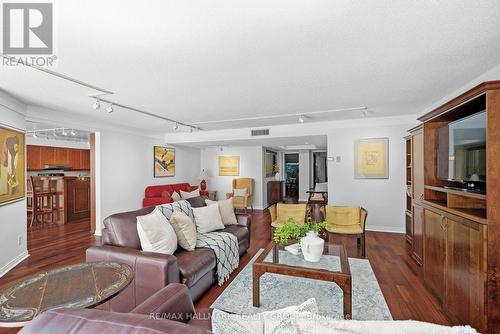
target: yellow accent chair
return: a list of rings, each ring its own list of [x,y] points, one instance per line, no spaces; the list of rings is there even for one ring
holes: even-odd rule
[[[253,188],[254,178],[235,178],[232,183],[233,192],[225,194],[228,199],[232,197],[233,199],[233,205],[235,209],[241,209],[245,210],[245,214],[247,211],[247,207],[250,206],[253,213]],[[243,190],[241,189],[247,189],[243,194],[237,194]],[[236,195],[234,194],[236,189]]]
[[[271,240],[273,237],[275,229],[285,224],[288,219],[291,218],[298,224],[302,224],[306,221],[307,208],[307,204],[289,204],[277,203],[272,206],[268,209],[270,213],[271,217]]]
[[[358,244],[361,248],[363,258],[366,254],[365,226],[368,213],[366,209],[354,206],[337,206],[325,205],[325,219],[327,223],[328,241],[333,243],[334,235],[351,235],[357,237]]]

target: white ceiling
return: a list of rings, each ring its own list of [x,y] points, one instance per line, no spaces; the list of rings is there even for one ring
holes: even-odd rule
[[[500,0],[480,1],[351,1],[256,0],[248,1],[129,1],[65,0],[55,2],[55,44],[58,61],[56,71],[114,92],[109,99],[187,123],[366,106],[370,110],[369,117],[418,113],[441,97],[463,85],[500,62]],[[67,113],[77,113],[87,118],[150,131],[171,131],[171,126],[152,118],[116,108],[113,114],[91,108],[92,101],[86,96],[94,91],[32,69],[5,69],[0,66],[0,88],[28,103],[58,110]],[[296,122],[296,117],[202,125],[206,129],[215,129],[283,124]],[[315,115],[308,122],[336,119],[359,118],[360,111]]]

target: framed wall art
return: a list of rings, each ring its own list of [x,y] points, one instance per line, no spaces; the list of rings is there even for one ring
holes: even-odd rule
[[[372,138],[370,139],[361,139],[355,141],[355,165],[354,177],[357,179],[385,179],[389,178],[389,138]]]
[[[219,176],[239,176],[240,174],[240,157],[238,156],[219,156],[218,158],[219,170]]]
[[[0,125],[0,205],[22,199],[25,197],[26,178],[25,175],[25,133],[6,126]]]
[[[154,146],[154,178],[161,177],[171,177],[175,176],[175,149],[170,147]]]

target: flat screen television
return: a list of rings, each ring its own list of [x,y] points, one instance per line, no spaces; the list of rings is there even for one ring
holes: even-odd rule
[[[484,111],[460,119],[438,129],[438,178],[442,180],[465,182],[478,182],[482,183],[486,182],[486,127],[487,123],[486,112]]]

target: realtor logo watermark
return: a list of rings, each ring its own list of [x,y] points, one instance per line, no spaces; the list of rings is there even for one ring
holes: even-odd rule
[[[3,3],[2,10],[2,27],[3,49],[2,65],[11,67],[13,66],[32,65],[44,67],[53,67],[57,58],[53,53],[54,48],[53,9],[53,3]]]

